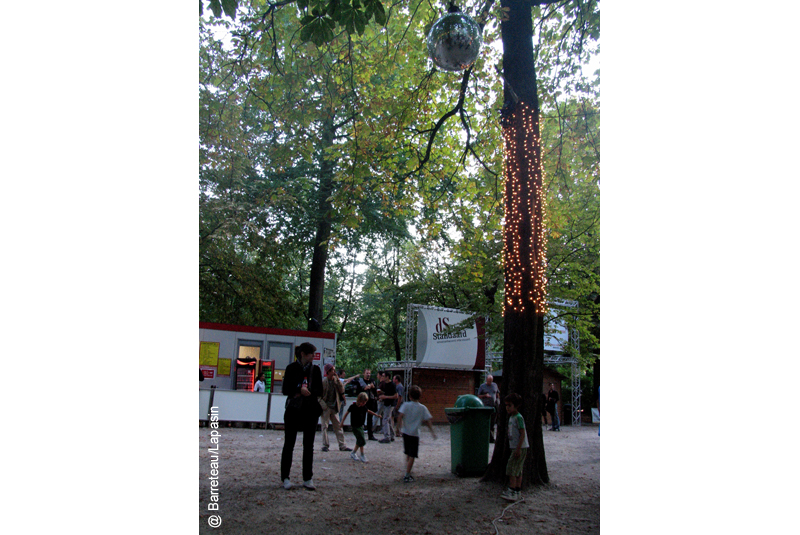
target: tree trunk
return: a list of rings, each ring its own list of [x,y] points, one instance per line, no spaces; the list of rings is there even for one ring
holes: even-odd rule
[[[318,219],[310,275],[309,288],[308,331],[318,332],[322,331],[325,273],[328,255],[328,249],[332,228],[332,206],[328,200],[333,192],[333,171],[334,163],[325,157],[325,149],[333,145],[335,131],[332,114],[323,123],[321,135],[320,160],[320,186],[318,192]]]
[[[399,362],[403,359],[403,355],[405,350],[404,337],[401,343],[401,328],[404,324],[404,318],[406,311],[401,305],[400,278],[400,244],[395,244],[393,251],[393,272],[391,277],[392,289],[392,320],[393,324],[392,333],[393,344],[395,353],[395,360]]]
[[[517,0],[501,0],[501,7],[510,9],[509,19],[501,23],[503,45],[504,105],[501,111],[505,152],[504,159],[505,199],[504,260],[505,278],[503,375],[501,398],[514,391],[523,397],[521,412],[524,418],[530,445],[523,472],[523,486],[549,483],[540,418],[540,397],[543,379],[544,313],[546,305],[545,255],[541,153],[539,130],[539,112],[532,44],[532,19],[530,3]],[[502,405],[498,417],[497,442],[484,480],[504,480],[509,451],[506,436],[508,415]]]

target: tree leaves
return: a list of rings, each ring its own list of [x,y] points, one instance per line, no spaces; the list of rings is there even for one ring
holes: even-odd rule
[[[304,42],[313,42],[317,47],[333,40],[334,36],[334,30],[337,26],[342,28],[350,35],[357,34],[362,36],[369,21],[374,19],[377,24],[384,26],[388,20],[381,0],[365,0],[362,6],[362,0],[299,0],[297,5],[307,13],[310,7],[311,13],[303,16],[300,21],[301,27],[300,39]]]
[[[365,19],[368,21],[373,18],[377,24],[384,26],[387,20],[385,11],[382,3],[378,0],[365,0]]]
[[[468,86],[462,114],[442,126],[426,169],[416,170],[433,123],[456,104],[460,80],[430,70],[424,50],[424,25],[440,16],[437,7],[422,3],[413,20],[402,9],[387,16],[379,0],[302,0],[269,13],[240,13],[239,21],[210,22],[233,29],[233,47],[201,40],[201,192],[210,192],[201,231],[213,229],[220,218],[231,223],[213,233],[214,247],[205,243],[201,253],[203,265],[213,264],[215,270],[202,273],[205,295],[201,294],[201,310],[252,318],[304,329],[311,244],[319,217],[331,219],[334,229],[326,244],[331,254],[325,282],[325,329],[341,333],[338,357],[370,353],[386,360],[397,356],[396,342],[403,339],[405,305],[412,301],[476,311],[495,319],[487,325],[496,341],[503,337],[502,204],[502,140],[495,111],[502,100],[502,81],[489,74],[500,53],[486,46]],[[599,225],[593,217],[599,212],[599,103],[569,100],[580,83],[582,95],[597,93],[597,87],[580,80],[580,72],[557,62],[561,37],[575,18],[550,13],[548,25],[538,27],[540,96],[543,106],[543,155],[551,218],[549,241],[551,296],[581,299],[581,312],[594,313],[586,297],[599,289]],[[265,296],[255,283],[258,279],[277,296],[285,315],[273,315],[247,294]],[[337,128],[333,145],[320,143],[321,124],[332,113]],[[322,162],[334,166],[330,191],[319,192]],[[489,23],[484,32],[497,38],[499,25]],[[321,193],[330,207],[324,214],[318,210]],[[581,350],[590,351],[589,336],[582,338]],[[366,261],[367,271],[354,267]],[[587,332],[588,320],[577,326]],[[297,46],[298,37],[310,46]]]
[[[235,20],[236,11],[238,6],[238,0],[221,0],[223,10],[228,17]]]
[[[215,20],[201,27],[201,193],[216,203],[225,201],[231,220],[241,221],[241,226],[228,226],[214,234],[220,255],[202,254],[221,276],[203,275],[221,298],[201,294],[201,311],[232,311],[225,304],[232,301],[252,310],[259,307],[240,299],[223,300],[225,290],[238,295],[250,284],[234,284],[224,265],[240,266],[239,281],[270,264],[242,237],[252,230],[273,246],[271,258],[309,257],[319,222],[329,221],[333,232],[321,242],[332,255],[344,248],[358,248],[361,241],[375,236],[408,238],[407,219],[412,212],[413,184],[398,183],[392,175],[404,169],[408,150],[396,150],[395,142],[419,116],[409,112],[424,95],[408,99],[406,85],[426,72],[422,46],[410,47],[417,57],[399,62],[386,53],[387,45],[376,40],[377,32],[366,28],[366,16],[350,20],[353,32],[365,35],[351,40],[345,32],[333,36],[337,23],[325,15],[329,12],[346,22],[347,4],[337,11],[312,1],[307,3],[300,31],[305,39],[332,38],[331,47],[297,47],[297,11],[292,8],[279,9],[269,18],[260,13],[243,14],[235,24]],[[292,304],[308,296],[308,260],[294,272],[277,270],[274,274],[291,293]],[[328,328],[335,331],[341,308],[334,279],[326,277],[324,317],[331,317]],[[231,47],[212,26],[232,28]],[[391,34],[402,36],[407,22],[398,16]],[[337,143],[323,141],[328,124]],[[378,2],[372,4],[373,16],[380,17],[383,12]],[[237,261],[237,254],[251,262],[258,258],[259,267]],[[305,328],[300,317],[293,328]]]
[[[363,35],[367,20],[365,13],[345,4],[346,7],[340,9],[334,12],[333,20],[334,20],[345,28],[349,34],[358,33],[358,35]]]
[[[238,5],[238,0],[209,0],[209,5],[208,5],[215,17],[221,17],[223,10],[230,19],[235,20],[236,12]],[[203,11],[203,7],[202,0],[200,0],[200,14],[202,17]]]
[[[323,43],[331,41],[334,37],[333,30],[335,27],[335,22],[329,18],[319,15],[315,8],[314,14],[303,17],[300,22],[301,26],[300,39],[304,42],[312,42],[318,46],[322,46]]]
[[[556,297],[579,301],[578,314],[565,316],[569,326],[577,330],[580,337],[580,354],[575,354],[586,365],[600,349],[596,334],[599,330],[600,257],[599,124],[599,108],[594,99],[577,100],[573,97],[542,118],[542,146],[548,201],[549,236],[548,241],[548,264],[549,294]]]

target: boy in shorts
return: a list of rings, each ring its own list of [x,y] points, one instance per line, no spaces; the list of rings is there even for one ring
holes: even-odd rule
[[[406,472],[403,481],[407,483],[414,481],[411,472],[415,460],[418,456],[419,438],[419,429],[422,422],[429,427],[434,440],[437,438],[432,425],[432,416],[427,408],[418,402],[421,396],[421,390],[418,386],[414,385],[409,388],[408,393],[409,400],[402,404],[398,412],[398,418],[397,425],[401,430],[404,446],[404,452],[407,458],[406,465]]]
[[[365,391],[358,394],[356,401],[348,407],[345,417],[349,414],[351,415],[350,423],[356,440],[356,446],[350,456],[354,461],[368,462],[364,452],[364,447],[366,443],[364,436],[364,423],[367,413],[377,417],[378,415],[367,408],[368,395]],[[360,458],[356,453],[360,450]]]
[[[524,419],[518,410],[523,400],[518,393],[510,393],[504,400],[507,413],[509,414],[508,431],[509,448],[512,452],[509,458],[505,474],[509,477],[509,488],[500,496],[509,501],[515,502],[521,499],[522,472],[529,444],[527,438]]]

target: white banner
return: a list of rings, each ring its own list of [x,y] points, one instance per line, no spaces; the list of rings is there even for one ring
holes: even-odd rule
[[[483,362],[477,362],[480,348],[484,348],[483,344],[479,344],[479,334],[474,321],[470,323],[470,328],[454,329],[448,328],[472,317],[468,314],[419,308],[418,313],[417,340],[417,364],[427,366],[448,368],[473,369],[476,365],[483,366]]]
[[[570,353],[570,336],[564,315],[571,313],[569,309],[573,309],[577,310],[578,301],[572,300],[554,298],[547,303],[551,306],[545,317],[544,350],[565,353]]]
[[[558,309],[551,308],[546,315],[546,321],[549,320],[545,325],[544,344],[544,350],[560,352],[568,352],[569,348],[569,336],[567,326],[563,318],[551,319],[555,316],[563,312]]]

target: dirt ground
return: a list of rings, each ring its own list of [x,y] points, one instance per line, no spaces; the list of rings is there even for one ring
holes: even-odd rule
[[[317,491],[302,488],[301,469],[302,443],[300,434],[294,452],[291,479],[295,486],[287,492],[281,485],[279,470],[284,431],[228,427],[218,429],[218,473],[212,476],[212,428],[199,428],[199,533],[249,533],[364,534],[400,533],[405,534],[596,534],[600,532],[600,441],[597,425],[563,426],[561,432],[544,431],[544,441],[550,485],[523,491],[524,501],[513,504],[500,498],[503,487],[495,483],[481,483],[477,477],[460,478],[451,473],[450,427],[436,425],[437,440],[433,440],[428,429],[421,429],[420,453],[413,470],[415,482],[403,483],[404,461],[402,438],[386,445],[370,440],[366,446],[367,464],[353,461],[347,452],[339,452],[333,432],[329,431],[332,450],[323,454],[321,431],[315,437],[314,478]],[[210,511],[213,477],[218,477],[218,510]],[[355,442],[353,435],[345,431],[346,446],[353,447]],[[209,527],[218,520],[220,527]]]

